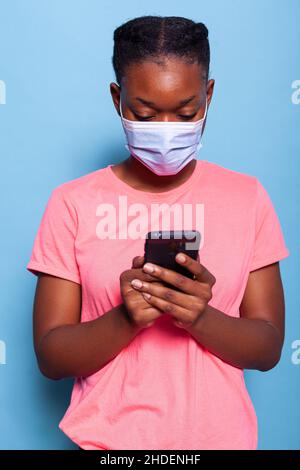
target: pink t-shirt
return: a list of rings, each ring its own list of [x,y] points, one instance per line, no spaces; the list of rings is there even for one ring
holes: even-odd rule
[[[267,192],[256,177],[237,172],[204,160],[199,160],[191,177],[177,188],[160,193],[145,192],[135,189],[122,181],[115,175],[110,165],[60,185],[53,190],[40,223],[27,269],[33,273],[44,272],[81,284],[82,292],[82,321],[94,320],[122,302],[118,277],[123,270],[130,269],[133,257],[144,253],[144,237],[149,230],[196,229],[201,232],[200,260],[216,278],[210,305],[233,317],[239,317],[239,308],[247,282],[249,272],[287,257],[290,253],[286,247],[278,218]],[[143,330],[113,359],[97,372],[87,377],[75,378],[70,404],[58,427],[83,449],[257,449],[257,421],[255,411],[245,385],[243,370],[232,366],[209,352],[188,333],[172,323],[170,315],[166,313],[157,319],[153,326]]]

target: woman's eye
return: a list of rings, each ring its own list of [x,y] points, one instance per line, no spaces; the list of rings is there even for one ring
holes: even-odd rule
[[[195,117],[197,113],[192,114],[194,115],[179,115],[180,118],[186,120],[187,120],[191,119]]]
[[[141,121],[145,121],[149,120],[153,118],[155,118],[155,116],[141,116],[135,113],[134,113],[136,118]],[[196,116],[197,112],[191,115],[178,115],[179,118],[184,120],[188,120],[192,119]]]
[[[138,120],[145,121],[150,119],[154,117],[155,116],[142,116],[135,114],[135,116]]]

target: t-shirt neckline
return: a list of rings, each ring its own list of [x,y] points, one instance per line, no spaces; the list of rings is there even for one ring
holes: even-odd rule
[[[107,177],[109,181],[114,187],[118,191],[122,191],[126,193],[130,193],[134,195],[137,195],[142,198],[162,199],[174,195],[178,195],[185,191],[195,183],[201,173],[202,173],[205,160],[196,159],[196,165],[193,172],[188,179],[178,186],[169,190],[161,192],[153,192],[140,190],[133,187],[121,180],[114,172],[112,168],[113,164],[107,165],[106,170]]]

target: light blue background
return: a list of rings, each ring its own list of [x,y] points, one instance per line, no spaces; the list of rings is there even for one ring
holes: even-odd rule
[[[35,234],[51,190],[59,184],[123,159],[125,155],[123,130],[110,98],[109,84],[114,78],[111,62],[114,28],[131,18],[145,14],[178,15],[204,22],[208,26],[212,57],[210,77],[217,81],[204,135],[201,157],[232,169],[257,176],[267,189],[278,214],[291,256],[280,264],[285,287],[287,320],[285,346],[280,364],[270,372],[246,371],[247,384],[257,412],[259,423],[259,449],[300,449],[299,365],[294,365],[291,360],[293,341],[300,338],[299,286],[299,193],[300,105],[292,102],[292,83],[300,77],[300,0],[221,0],[176,2],[168,0],[135,1],[81,0],[0,0],[0,79],[6,83],[6,105],[0,105],[1,219],[1,286],[0,339],[6,343],[7,354],[6,365],[0,365],[0,448],[5,449],[66,449],[75,447],[57,426],[68,405],[72,384],[72,380],[52,381],[42,377],[37,367],[32,344],[32,306],[36,278],[26,270]]]

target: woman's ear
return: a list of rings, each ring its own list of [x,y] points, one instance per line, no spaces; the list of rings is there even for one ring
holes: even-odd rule
[[[118,84],[117,84],[113,82],[110,85],[110,91],[115,108],[119,116],[120,116],[120,110],[119,112],[120,106],[120,97],[121,89]]]

